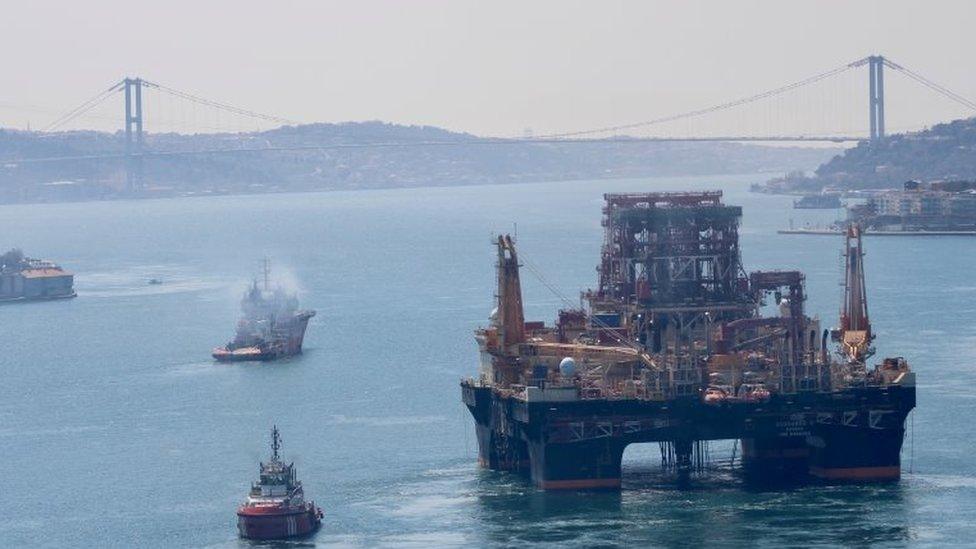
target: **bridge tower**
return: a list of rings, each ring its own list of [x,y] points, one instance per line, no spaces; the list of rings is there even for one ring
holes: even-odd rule
[[[885,60],[883,56],[868,56],[869,70],[869,102],[870,124],[870,139],[872,143],[877,142],[885,136],[884,106],[884,86],[883,69],[885,64]]]
[[[126,183],[128,192],[134,191],[142,185],[142,155],[144,142],[143,127],[142,92],[143,82],[141,78],[128,78],[124,78],[125,113],[126,163]]]

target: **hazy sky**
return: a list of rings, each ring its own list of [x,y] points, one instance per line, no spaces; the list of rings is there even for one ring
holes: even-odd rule
[[[791,82],[878,51],[970,98],[976,98],[976,74],[972,59],[976,2],[906,1],[675,1],[671,2],[451,1],[254,2],[237,0],[140,2],[129,0],[62,2],[8,0],[0,20],[0,45],[4,59],[0,82],[0,125],[40,127],[128,73],[224,102],[301,121],[375,120],[434,125],[481,134],[516,135],[531,127],[537,134],[637,121],[706,106]],[[893,82],[889,84],[889,126],[912,126],[919,120],[966,114],[937,99],[917,102]],[[852,102],[862,124],[863,97]],[[808,121],[824,115],[814,109],[800,116]],[[88,124],[119,126],[108,118]],[[864,86],[866,72],[853,83]]]

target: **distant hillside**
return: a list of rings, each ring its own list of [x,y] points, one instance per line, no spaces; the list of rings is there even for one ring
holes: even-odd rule
[[[915,179],[923,181],[944,180],[976,180],[976,118],[969,118],[935,126],[929,130],[915,133],[891,135],[874,144],[862,142],[820,166],[810,178],[794,173],[788,177],[772,181],[764,186],[765,190],[790,192],[805,191],[818,191],[826,187],[853,189],[898,188],[906,181]]]
[[[454,145],[362,148],[147,157],[143,165],[144,195],[152,196],[432,186],[650,176],[767,173],[812,168],[834,154],[836,150],[719,143],[488,144],[478,137],[431,127],[393,125],[379,122],[303,125],[252,133],[224,134],[147,134],[146,149],[154,151],[198,151],[263,147],[318,146],[338,144],[436,142],[453,141],[465,143]],[[33,158],[124,153],[123,133],[73,132],[50,134],[0,129],[0,202],[15,202],[102,199],[131,196],[124,191],[124,163],[121,159],[33,163],[16,161]]]

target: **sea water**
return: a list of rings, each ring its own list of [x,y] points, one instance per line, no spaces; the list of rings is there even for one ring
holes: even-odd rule
[[[473,421],[460,402],[459,380],[476,374],[478,358],[472,330],[486,323],[495,292],[493,234],[516,233],[522,261],[526,319],[552,322],[559,308],[579,304],[579,290],[594,286],[601,242],[602,193],[617,191],[723,189],[726,203],[743,206],[741,240],[745,269],[800,269],[806,273],[807,311],[834,327],[841,301],[840,236],[778,235],[776,229],[832,221],[840,212],[790,210],[791,198],[750,193],[747,186],[761,177],[719,176],[101,202],[0,207],[0,246],[55,260],[76,274],[76,300],[0,306],[0,547],[249,547],[237,537],[235,510],[268,454],[271,425],[281,428],[285,458],[294,461],[308,496],[325,510],[323,526],[315,537],[285,546],[643,546],[963,545],[972,543],[976,512],[976,421],[976,237],[866,237],[866,279],[879,356],[906,356],[918,376],[918,408],[908,420],[901,483],[754,491],[728,465],[732,443],[713,443],[716,460],[709,473],[681,489],[658,465],[657,445],[632,445],[625,454],[623,489],[618,493],[543,493],[518,476],[478,469]],[[216,364],[209,351],[232,337],[242,293],[266,256],[272,260],[272,276],[299,293],[302,306],[318,310],[308,329],[304,355],[275,363]]]

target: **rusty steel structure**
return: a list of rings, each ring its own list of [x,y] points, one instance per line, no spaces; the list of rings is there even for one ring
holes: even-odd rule
[[[915,403],[914,375],[903,358],[890,358],[870,368],[871,339],[859,228],[850,227],[845,242],[845,296],[838,329],[827,330],[805,312],[804,274],[792,270],[746,272],[742,266],[738,231],[742,208],[723,204],[721,192],[605,194],[604,235],[596,288],[582,293],[584,307],[559,311],[555,325],[524,321],[517,250],[510,236],[497,238],[498,301],[489,326],[475,332],[481,353],[480,375],[462,383],[462,396],[477,423],[480,463],[489,468],[525,472],[542,488],[619,488],[622,451],[630,443],[661,442],[663,459],[685,473],[696,460],[692,451],[708,440],[741,439],[746,470],[764,476],[779,474],[830,479],[884,480],[898,478],[904,419]],[[827,348],[830,335],[839,345],[836,355]]]
[[[864,361],[874,352],[870,345],[874,338],[871,329],[867,306],[867,298],[863,262],[863,251],[860,225],[852,224],[846,229],[844,258],[845,262],[845,291],[840,318],[840,330],[834,335],[842,344],[844,352],[851,361]]]

